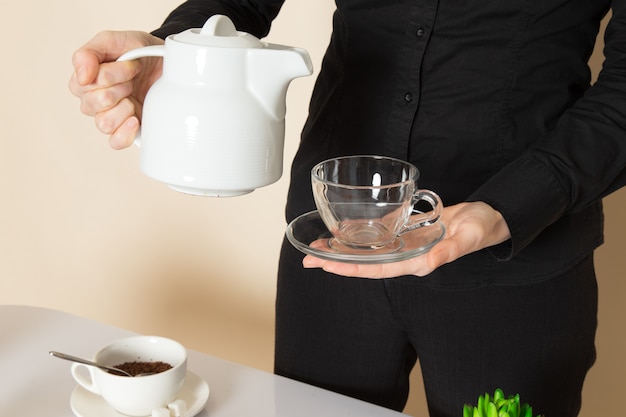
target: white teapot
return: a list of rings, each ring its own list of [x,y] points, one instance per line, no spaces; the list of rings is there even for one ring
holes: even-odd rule
[[[211,17],[201,29],[191,29],[168,37],[163,45],[138,48],[123,55],[117,60],[127,60],[150,56],[163,56],[163,74],[150,89],[145,99],[140,132],[135,142],[140,146],[141,170],[148,176],[166,184],[175,190],[195,195],[214,196],[234,196],[246,194],[257,188],[276,182],[282,176],[287,88],[292,79],[312,74],[312,65],[308,53],[300,48],[265,43],[245,32],[238,32],[227,16],[217,15]]]

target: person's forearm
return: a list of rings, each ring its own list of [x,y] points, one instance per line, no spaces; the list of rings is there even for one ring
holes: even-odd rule
[[[203,26],[210,16],[217,14],[227,15],[233,22],[238,30],[250,33],[260,38],[266,36],[270,29],[271,23],[278,13],[285,0],[259,0],[246,2],[227,0],[188,0],[171,12],[161,27],[151,33],[163,39],[172,34],[178,33],[190,28],[198,28]]]
[[[468,201],[484,201],[503,214],[512,234],[512,253],[519,252],[547,227],[568,213],[580,212],[612,192],[626,185],[626,57],[624,53],[626,49],[626,6],[615,7],[605,37],[605,61],[597,82],[568,110],[561,116],[556,126],[539,141],[506,166],[472,195]]]

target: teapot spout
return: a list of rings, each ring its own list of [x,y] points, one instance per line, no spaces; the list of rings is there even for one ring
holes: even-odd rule
[[[248,86],[251,92],[275,120],[283,120],[286,112],[286,95],[289,84],[295,78],[307,76],[313,74],[313,66],[309,55],[305,49],[272,44],[268,44],[266,48],[250,49],[248,56]]]

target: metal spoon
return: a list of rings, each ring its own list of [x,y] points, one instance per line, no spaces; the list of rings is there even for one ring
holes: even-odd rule
[[[92,366],[124,375],[130,377],[134,376],[123,370],[117,368],[104,365],[91,361],[85,359],[70,355],[54,351],[50,351],[49,354],[56,357],[70,361]],[[148,375],[151,373],[146,373],[142,374],[135,375],[138,376]]]

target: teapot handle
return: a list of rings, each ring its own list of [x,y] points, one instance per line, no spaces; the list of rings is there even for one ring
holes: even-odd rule
[[[143,57],[154,56],[158,56],[163,57],[165,53],[165,49],[164,45],[154,45],[150,46],[142,47],[128,51],[119,57],[116,61],[125,61],[137,59]]]
[[[132,60],[144,57],[153,56],[158,56],[163,57],[165,53],[165,49],[164,45],[153,45],[151,46],[141,47],[129,51],[120,56],[117,60],[118,62]],[[134,144],[139,147],[141,147],[141,127],[140,127],[134,140]]]

